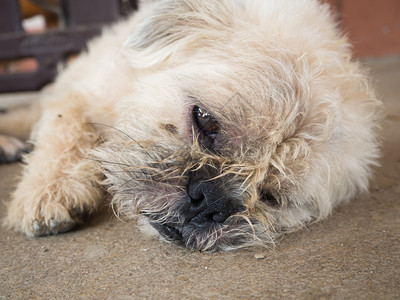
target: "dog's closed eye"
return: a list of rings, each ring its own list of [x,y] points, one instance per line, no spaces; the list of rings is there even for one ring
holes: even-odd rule
[[[273,194],[267,191],[262,191],[260,194],[260,199],[267,203],[267,204],[271,206],[276,207],[280,206],[281,203],[280,202]]]

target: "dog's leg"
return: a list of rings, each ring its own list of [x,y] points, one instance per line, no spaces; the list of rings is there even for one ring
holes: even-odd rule
[[[21,180],[8,207],[8,213],[4,222],[6,226],[25,233],[29,236],[37,236],[57,233],[69,230],[81,221],[84,214],[95,211],[101,199],[102,193],[98,185],[98,173],[94,162],[87,157],[89,149],[98,141],[99,135],[94,126],[90,125],[91,118],[90,114],[91,110],[85,98],[74,95],[50,104],[44,112],[42,117],[37,125],[34,136],[35,150],[26,157],[26,163]]]
[[[4,135],[0,135],[0,164],[2,164],[16,161],[20,159],[23,152],[28,152],[28,148],[27,145],[22,142],[18,139],[13,137]]]
[[[20,107],[5,109],[0,108],[0,164],[12,162],[20,159],[22,154],[30,151],[31,145],[25,142],[28,138],[32,126],[37,120],[40,110],[38,102],[34,102],[30,105],[25,105]]]

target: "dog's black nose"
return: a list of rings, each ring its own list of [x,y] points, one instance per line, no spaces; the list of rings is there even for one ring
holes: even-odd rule
[[[240,209],[240,205],[235,204],[226,197],[225,193],[221,191],[213,181],[195,181],[188,184],[188,202],[184,213],[185,221],[200,227],[206,226],[212,223],[222,223],[230,216]]]

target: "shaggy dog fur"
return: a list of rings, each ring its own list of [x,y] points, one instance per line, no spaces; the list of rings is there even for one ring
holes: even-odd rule
[[[80,223],[84,214],[95,212],[107,192],[112,196],[112,206],[118,215],[130,219],[135,218],[152,233],[200,251],[229,250],[251,245],[272,243],[280,233],[298,229],[312,221],[326,218],[335,206],[367,191],[371,170],[379,155],[377,135],[381,106],[358,64],[352,61],[348,43],[338,32],[327,6],[312,0],[220,0],[165,0],[147,6],[126,21],[105,30],[102,36],[90,43],[88,52],[76,59],[42,98],[43,113],[32,134],[36,149],[27,157],[21,180],[9,205],[5,225],[30,236],[38,236],[63,232]]]

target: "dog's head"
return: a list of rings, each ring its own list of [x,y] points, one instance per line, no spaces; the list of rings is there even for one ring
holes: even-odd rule
[[[325,217],[336,203],[352,198],[357,192],[366,190],[371,166],[378,156],[375,130],[377,117],[373,114],[379,106],[357,66],[350,62],[346,43],[336,32],[327,8],[314,1],[296,1],[289,4],[284,1],[255,1],[163,1],[138,14],[136,27],[122,49],[123,57],[132,68],[132,93],[123,97],[119,106],[120,122],[96,153],[106,177],[105,183],[113,197],[113,204],[119,214],[131,217],[140,215],[162,236],[191,248],[207,251],[233,249],[244,246],[269,243],[282,231],[295,229],[313,220]]]

